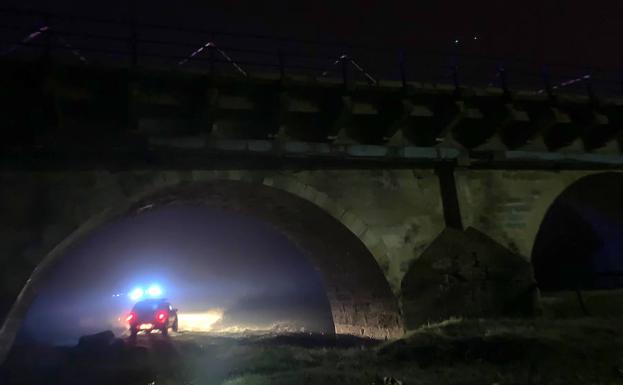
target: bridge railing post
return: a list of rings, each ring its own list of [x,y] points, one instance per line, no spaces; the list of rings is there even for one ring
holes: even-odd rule
[[[284,53],[282,49],[278,49],[278,60],[279,64],[280,80],[283,82],[285,79],[285,65],[286,65]]]
[[[215,49],[212,43],[214,42],[213,36],[211,36],[210,45],[209,43],[207,47],[208,53],[209,75],[212,78],[215,74],[215,69],[216,71],[215,64]]]
[[[507,78],[507,73],[505,67],[501,64],[499,65],[498,66],[498,75],[500,79],[500,85],[503,91],[505,96],[508,97],[510,96],[510,91],[508,87]]]
[[[460,90],[459,71],[459,67],[457,63],[454,63],[452,67],[452,77],[453,85],[455,89],[455,93],[459,94]]]
[[[401,81],[403,89],[404,90],[408,89],[407,88],[407,78],[405,60],[405,52],[406,51],[402,50],[399,53],[399,68]]]
[[[553,90],[553,87],[551,83],[551,77],[549,71],[547,67],[543,67],[542,70],[542,78],[544,86],[545,91],[548,96],[552,101],[555,97]]]
[[[596,100],[596,96],[594,91],[593,82],[593,72],[591,68],[589,67],[590,68],[586,68],[586,74],[581,76],[585,77],[584,78],[586,91],[588,96],[591,103],[595,104]]]
[[[52,53],[52,44],[53,32],[51,26],[51,19],[49,13],[44,13],[43,18],[44,26],[48,28],[44,34],[44,42],[43,53],[42,57],[44,62],[50,62]]]
[[[342,54],[339,59],[340,60],[342,75],[343,85],[345,89],[348,88],[348,80],[349,82],[348,75],[348,68],[349,58],[346,54]]]

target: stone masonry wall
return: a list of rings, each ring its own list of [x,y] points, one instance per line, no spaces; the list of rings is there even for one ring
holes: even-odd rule
[[[599,171],[529,171],[479,170],[455,170],[455,176],[464,227],[471,226],[485,233],[504,246],[528,260],[531,258],[532,248],[541,223],[547,211],[556,198],[570,185],[585,176],[597,173]]]
[[[119,202],[126,202],[131,197],[151,193],[182,183],[222,180],[235,180],[274,188],[304,199],[329,214],[357,236],[374,257],[394,294],[400,298],[403,278],[412,264],[445,227],[438,179],[433,170],[361,170],[271,171],[267,170],[125,171],[114,172],[105,170],[37,172],[0,171],[0,304],[0,320],[4,320],[18,294],[41,260],[63,241],[72,242],[66,238],[86,222],[115,208]],[[513,252],[529,260],[534,240],[547,209],[562,191],[577,180],[596,171],[515,171],[458,169],[455,173],[458,197],[464,226],[477,229]]]

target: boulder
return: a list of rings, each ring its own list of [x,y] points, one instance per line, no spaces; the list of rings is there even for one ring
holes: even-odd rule
[[[107,350],[115,339],[114,333],[110,330],[90,335],[87,335],[80,337],[77,349],[83,351],[92,351]]]

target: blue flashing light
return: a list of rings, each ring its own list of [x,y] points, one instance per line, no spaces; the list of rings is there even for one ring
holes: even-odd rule
[[[139,287],[133,289],[129,294],[130,299],[135,300],[137,300],[143,297],[144,293],[143,289]]]
[[[160,286],[153,284],[155,285],[151,285],[147,290],[147,294],[152,297],[157,297],[161,296],[163,292]]]

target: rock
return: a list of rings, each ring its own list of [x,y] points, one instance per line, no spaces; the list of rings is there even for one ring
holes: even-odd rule
[[[134,346],[124,350],[123,361],[130,365],[139,365],[144,364],[147,360],[148,354],[148,350],[146,347],[138,346]]]
[[[109,348],[115,339],[114,333],[110,330],[90,335],[80,337],[77,349],[83,351],[92,351],[105,350]]]
[[[109,349],[111,352],[119,354],[123,352],[126,346],[124,339],[116,338],[109,344]]]

